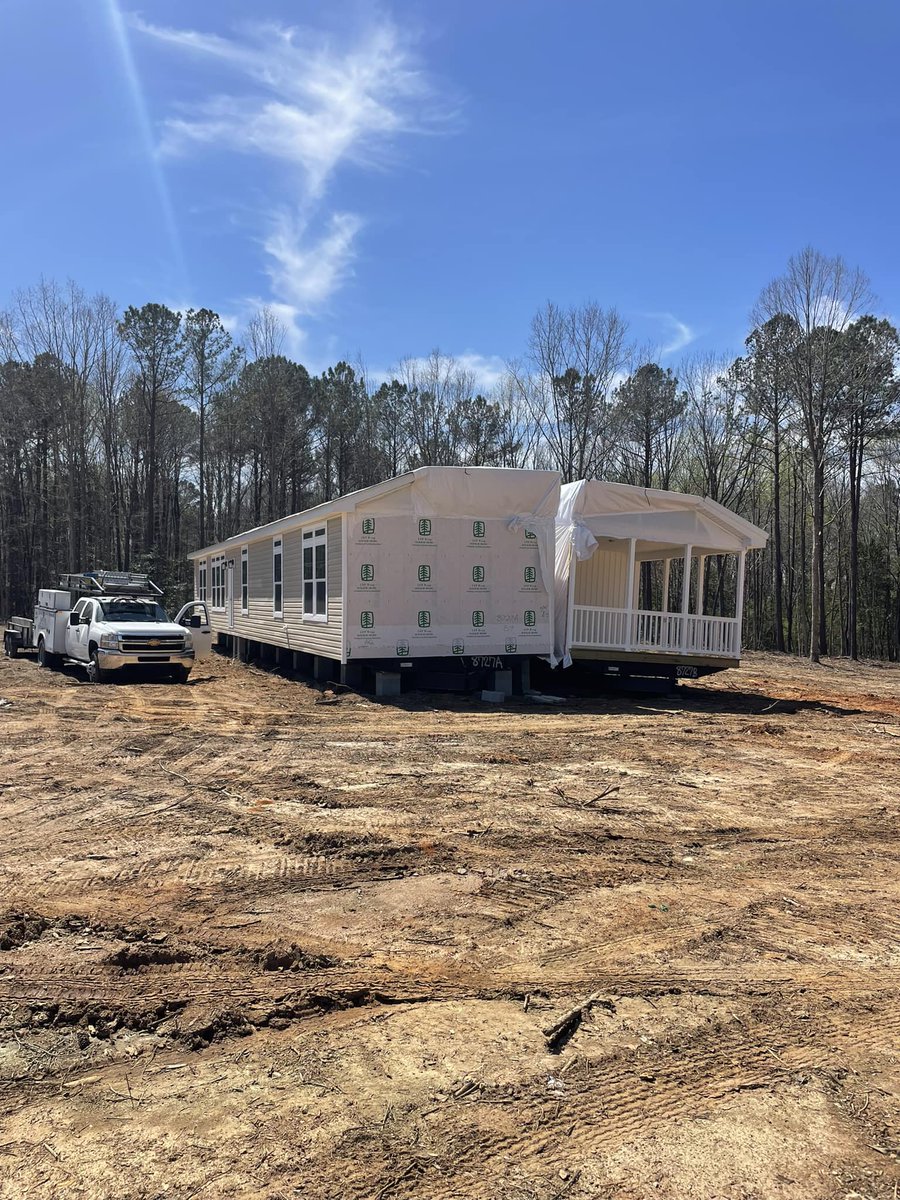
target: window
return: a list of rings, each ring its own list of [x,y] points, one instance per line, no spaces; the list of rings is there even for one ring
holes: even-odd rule
[[[99,621],[132,622],[159,622],[168,621],[168,617],[164,609],[155,602],[126,597],[95,602],[95,619]]]
[[[320,527],[304,531],[302,540],[303,590],[303,619],[311,621],[325,621],[327,617],[326,544],[326,527]]]
[[[248,562],[248,547],[242,547],[241,552],[241,614],[248,615],[249,589]]]
[[[213,556],[210,562],[211,605],[213,609],[225,609],[225,560],[224,555]]]
[[[273,615],[280,618],[283,614],[283,572],[282,568],[283,558],[283,542],[281,538],[275,538],[273,542]]]
[[[207,598],[207,564],[206,560],[200,560],[198,574],[198,599],[205,602]]]

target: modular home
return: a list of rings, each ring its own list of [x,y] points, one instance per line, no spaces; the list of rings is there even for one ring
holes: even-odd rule
[[[556,534],[554,659],[566,666],[574,661],[591,662],[597,672],[608,679],[655,680],[697,676],[739,665],[746,557],[748,550],[764,548],[768,534],[713,500],[687,494],[584,479],[562,486]]]
[[[554,646],[553,581],[556,519],[560,497],[560,476],[554,471],[495,468],[425,467],[216,543],[193,553],[195,599],[206,602],[217,642],[243,659],[258,655],[314,671],[317,677],[359,685],[376,683],[384,693],[420,683],[449,688],[522,686],[522,670],[533,656],[550,657]]]

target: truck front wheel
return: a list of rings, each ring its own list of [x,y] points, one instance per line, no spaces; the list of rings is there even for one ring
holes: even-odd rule
[[[190,673],[190,669],[182,666],[177,666],[172,673],[172,681],[179,684],[186,684],[188,681]]]
[[[40,667],[48,669],[54,669],[57,664],[57,656],[47,651],[45,641],[42,637],[38,645],[38,662]]]
[[[90,660],[87,667],[88,680],[93,684],[100,684],[106,682],[108,678],[108,674],[101,668],[98,653],[96,649],[92,649],[90,653]]]

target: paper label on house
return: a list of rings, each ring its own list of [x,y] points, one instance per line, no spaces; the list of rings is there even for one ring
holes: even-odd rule
[[[346,591],[348,646],[350,658],[380,658],[465,655],[548,653],[551,645],[550,599],[541,572],[538,539],[522,530],[510,530],[505,519],[486,516],[465,518],[421,517],[379,514],[375,517],[353,516],[348,519],[347,576],[349,586]]]

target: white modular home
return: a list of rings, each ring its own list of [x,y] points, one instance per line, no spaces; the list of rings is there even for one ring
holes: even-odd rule
[[[551,657],[553,642],[555,523],[561,495],[558,472],[496,468],[426,467],[248,531],[193,553],[195,599],[206,601],[217,642],[240,658],[268,657],[310,670],[319,678],[372,686],[385,693],[420,684],[449,688],[521,686],[523,666],[534,656]]]
[[[693,677],[739,665],[746,553],[766,546],[767,533],[716,502],[693,495],[585,479],[562,486],[556,538],[554,659],[567,666],[573,661],[589,662],[609,681]]]

